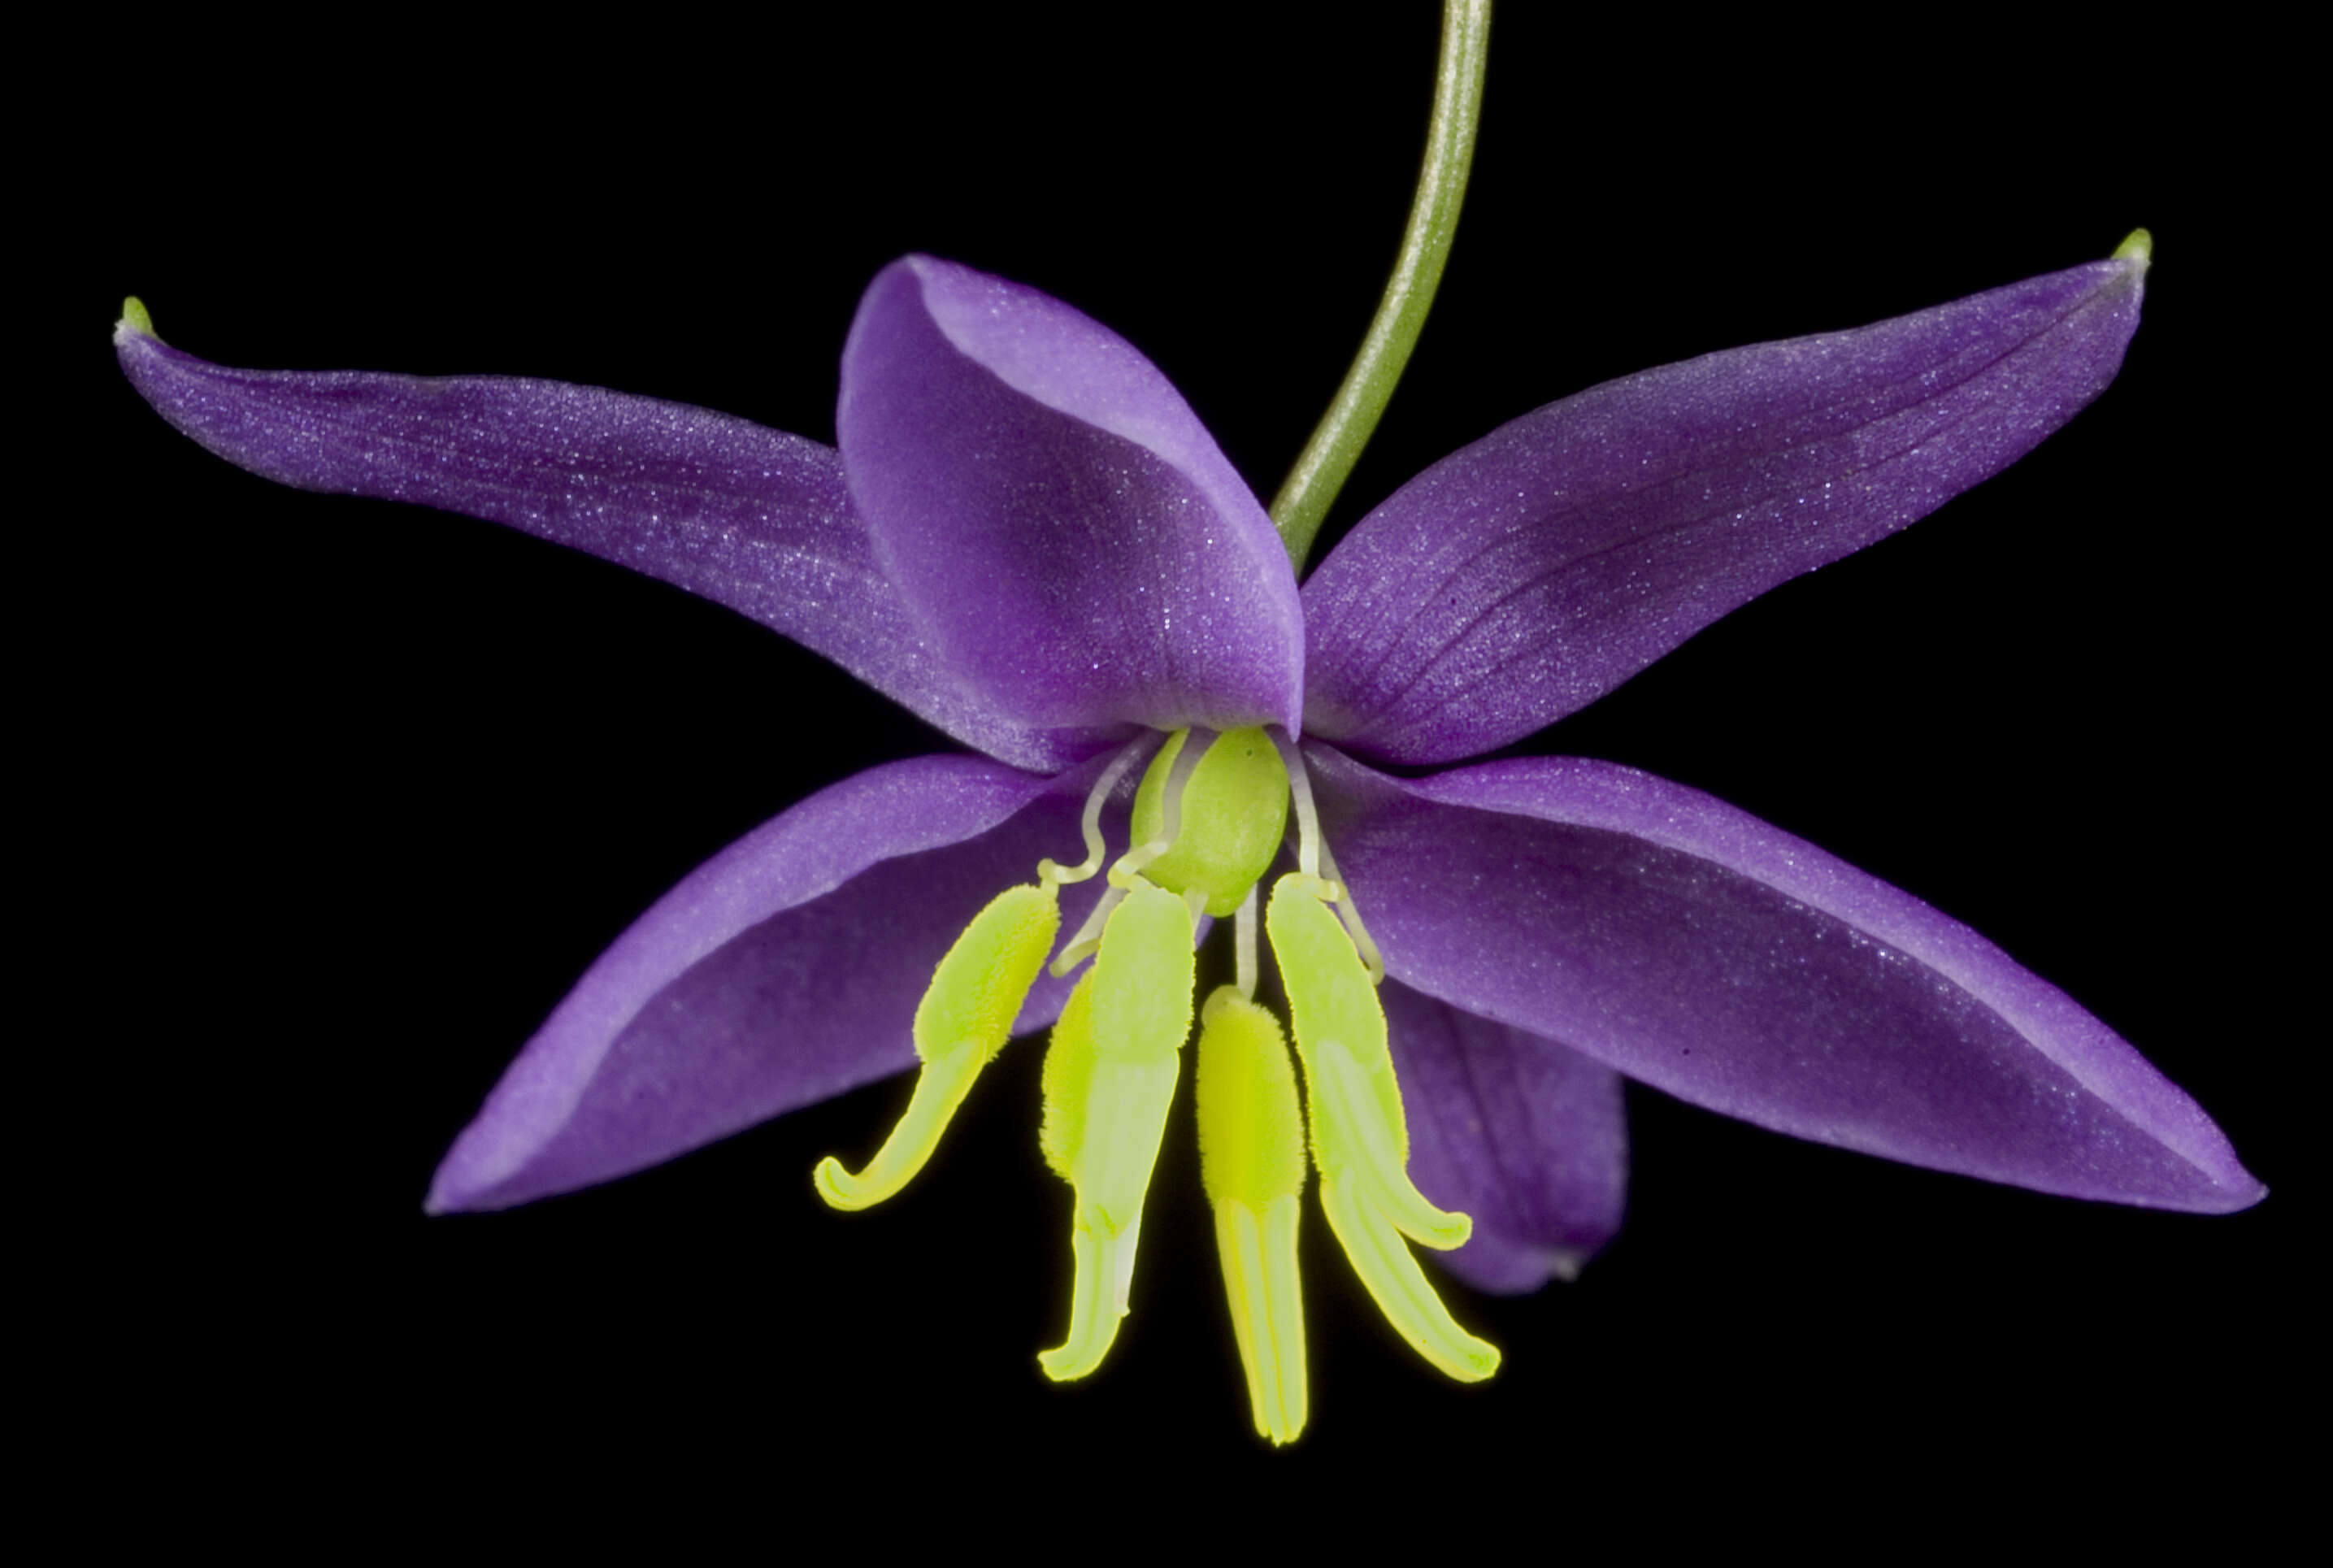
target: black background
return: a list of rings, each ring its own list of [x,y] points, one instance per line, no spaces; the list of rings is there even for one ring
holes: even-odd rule
[[[2106,1019],[2213,1111],[2274,1196],[2235,1217],[2167,1216],[2044,1198],[1792,1142],[1632,1089],[1636,1175],[1627,1228],[1578,1284],[1513,1300],[1451,1295],[1508,1361],[1488,1386],[1449,1386],[1401,1347],[1308,1219],[1312,1427],[1277,1457],[1252,1438],[1182,1106],[1154,1188],[1134,1310],[1102,1374],[1062,1390],[1034,1365],[1065,1315],[1068,1196],[1035,1154],[1037,1049],[1008,1052],[910,1194],[864,1217],[828,1213],[806,1179],[819,1155],[870,1149],[900,1100],[882,1084],[624,1181],[498,1216],[424,1220],[427,1174],[514,1052],[604,944],[698,860],[819,786],[949,743],[782,640],[667,587],[464,518],[273,489],[171,434],[111,371],[101,333],[131,291],[174,344],[230,364],[527,373],[677,399],[830,440],[836,359],[860,288],[893,255],[926,249],[1073,302],[1151,354],[1268,497],[1342,374],[1397,242],[1430,93],[1434,9],[1291,20],[1253,9],[878,15],[724,30],[650,17],[492,43],[454,26],[143,41],[68,139],[38,259],[64,265],[37,325],[62,335],[20,461],[68,454],[64,484],[35,510],[25,615],[45,909],[33,988],[67,998],[34,1082],[55,1333],[40,1361],[76,1389],[64,1430],[91,1458],[173,1476],[228,1518],[278,1495],[502,1498],[548,1517],[708,1493],[781,1520],[866,1478],[904,1489],[992,1473],[998,1501],[1270,1486],[1326,1516],[1445,1511],[1554,1537],[1606,1513],[1659,1531],[1674,1496],[1761,1534],[1819,1539],[1875,1505],[1927,1530],[2060,1497],[2065,1525],[2216,1508],[2267,1486],[2278,1440],[2259,1414],[2295,1377],[2290,1292],[2312,1183],[2294,1087],[2325,1042],[2283,1017],[2311,964],[2277,893],[2319,858],[2295,842],[2297,684],[2275,375],[2290,234],[2255,192],[2283,166],[2272,91],[2228,97],[2248,54],[2027,26],[2010,35],[1714,34],[1510,7],[1499,21],[1475,179],[1440,303],[1331,533],[1428,462],[1525,409],[1611,376],[1723,346],[1861,323],[2105,255],[2139,223],[2158,241],[2145,320],[2120,381],[2040,452],[1906,534],[1769,595],[1524,749],[1607,756],[1714,793],[1963,918]],[[984,1525],[1043,1537],[1040,1514]]]

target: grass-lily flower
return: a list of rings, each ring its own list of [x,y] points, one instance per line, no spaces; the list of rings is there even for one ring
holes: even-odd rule
[[[1057,1378],[1092,1371],[1128,1303],[1149,1172],[1194,1021],[1202,1159],[1258,1430],[1285,1442],[1305,1419],[1295,1233],[1308,1173],[1354,1266],[1404,1336],[1453,1376],[1488,1376],[1498,1354],[1455,1322],[1402,1239],[1419,1241],[1481,1288],[1523,1291],[1575,1270],[1618,1226],[1626,1167],[1621,1075],[1781,1131],[2049,1192],[2203,1212],[2244,1207],[2262,1193],[2203,1111],[2098,1021],[1968,928],[1807,844],[1695,792],[1618,765],[1544,756],[1424,772],[1505,746],[1587,704],[1752,596],[1894,532],[2023,455],[2107,386],[2136,327],[2148,248],[2137,236],[2112,257],[1856,331],[1737,350],[1623,379],[1530,413],[1425,471],[1364,519],[1301,587],[1273,524],[1164,375],[1130,345],[1065,303],[927,257],[897,262],[869,287],[845,348],[836,449],[722,415],[595,389],[523,380],[228,370],[165,346],[134,302],[116,337],[130,378],[167,418],[221,456],[286,485],[415,501],[494,520],[617,561],[722,602],[822,653],[974,750],[878,766],[799,803],[695,871],[616,941],[530,1042],[437,1173],[433,1210],[494,1209],[614,1178],[920,1062],[912,1103],[871,1161],[820,1165],[817,1187],[838,1207],[878,1202],[913,1176],[987,1061],[1012,1037],[1050,1025],[1043,1148],[1078,1192],[1070,1332],[1044,1362]],[[1210,919],[1233,924],[1232,981],[1197,996],[1193,949]],[[1302,1097],[1261,957],[1268,939],[1291,1025]]]

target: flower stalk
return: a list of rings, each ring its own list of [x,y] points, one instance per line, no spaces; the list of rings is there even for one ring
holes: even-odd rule
[[[1426,154],[1399,254],[1364,341],[1332,401],[1268,510],[1287,548],[1291,568],[1301,576],[1325,516],[1380,419],[1418,338],[1441,279],[1463,203],[1481,115],[1491,13],[1490,0],[1445,0],[1435,97]]]

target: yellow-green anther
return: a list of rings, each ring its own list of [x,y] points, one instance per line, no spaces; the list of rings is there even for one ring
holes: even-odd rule
[[[1472,1233],[1469,1216],[1439,1210],[1420,1194],[1407,1176],[1407,1138],[1397,1083],[1381,1046],[1374,1065],[1365,1065],[1339,1036],[1307,1041],[1308,1082],[1312,1091],[1315,1140],[1328,1140],[1331,1151],[1321,1154],[1322,1167],[1358,1185],[1397,1229],[1422,1244],[1444,1251],[1464,1246]]]
[[[1196,1073],[1196,1111],[1204,1189],[1215,1205],[1235,1202],[1260,1209],[1276,1198],[1300,1193],[1307,1172],[1304,1125],[1294,1075],[1278,1021],[1267,1009],[1241,996],[1234,986],[1218,986],[1203,1008]]]
[[[1408,1150],[1403,1107],[1387,1043],[1387,1025],[1379,1000],[1349,935],[1299,872],[1279,878],[1267,910],[1266,928],[1288,995],[1299,1051],[1303,1056],[1311,1098],[1315,1153],[1324,1174],[1355,1174],[1385,1190],[1393,1205],[1419,1220],[1432,1245],[1445,1248],[1464,1244],[1469,1227],[1464,1216],[1444,1215],[1414,1193],[1405,1171]]]
[[[1367,1196],[1323,1172],[1320,1184],[1323,1208],[1344,1252],[1393,1328],[1437,1370],[1460,1381],[1481,1381],[1494,1373],[1502,1359],[1497,1348],[1466,1332],[1455,1323],[1398,1233],[1370,1206]]]
[[[1301,1191],[1307,1168],[1304,1128],[1294,1077],[1277,1019],[1230,986],[1213,994],[1204,1008],[1197,1053],[1196,1096],[1203,1184],[1215,1209],[1219,1254],[1257,1432],[1278,1444],[1292,1441],[1304,1426],[1308,1405],[1306,1361],[1296,1247]]]
[[[1045,1117],[1041,1140],[1049,1164],[1076,1187],[1073,1250],[1076,1275],[1069,1333],[1063,1344],[1039,1356],[1045,1372],[1058,1381],[1081,1377],[1096,1370],[1109,1349],[1127,1304],[1142,1210],[1179,1066],[1179,1051],[1191,1024],[1194,967],[1192,917],[1182,899],[1138,878],[1107,923],[1092,969],[1078,986],[1055,1028],[1043,1074]]]
[[[1349,934],[1300,872],[1278,880],[1266,913],[1266,929],[1288,993],[1296,1045],[1305,1071],[1313,1156],[1320,1172],[1323,1206],[1350,1262],[1397,1331],[1440,1370],[1464,1381],[1488,1377],[1498,1363],[1498,1352],[1456,1326],[1399,1236],[1445,1250],[1464,1244],[1472,1230],[1469,1217],[1440,1210],[1419,1194],[1407,1174],[1407,1140],[1399,1092],[1387,1045],[1387,1026],[1375,988]]]
[[[830,1206],[849,1210],[862,1209],[896,1194],[922,1169],[980,1072],[1010,1036],[1013,1023],[1059,929],[1058,904],[1051,887],[1022,886],[1006,890],[984,909],[942,958],[913,1019],[914,1042],[922,1064],[909,1108],[870,1163],[855,1176],[830,1156],[814,1170],[814,1185]]]
[[[1195,889],[1205,895],[1206,912],[1219,919],[1234,913],[1248,890],[1268,869],[1283,839],[1289,796],[1289,778],[1277,747],[1260,727],[1222,732],[1191,771],[1183,790],[1173,848],[1141,869],[1147,880],[1178,893]],[[1134,803],[1130,830],[1138,844],[1160,836],[1167,822],[1166,787],[1188,732],[1171,736],[1144,776]]]
[[[1050,1045],[1042,1063],[1040,1147],[1048,1167],[1064,1181],[1074,1181],[1073,1161],[1082,1132],[1084,1111],[1092,1069],[1091,1006],[1095,970],[1090,967],[1074,986],[1052,1028]]]

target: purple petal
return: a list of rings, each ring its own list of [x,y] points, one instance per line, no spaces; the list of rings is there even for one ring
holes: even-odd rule
[[[961,740],[1015,765],[1049,773],[1093,753],[1109,736],[1037,728],[1011,720],[958,682],[934,653],[875,563],[868,535],[850,507],[837,452],[814,442],[701,409],[587,387],[504,377],[417,378],[359,372],[246,371],[210,364],[126,326],[116,337],[122,366],[138,390],[175,427],[219,456],[273,480],[297,487],[411,502],[498,522],[639,571],[734,609],[822,654]]]
[[[949,665],[1002,710],[1032,726],[1089,726],[1131,721],[1159,729],[1296,722],[1301,703],[1303,631],[1292,574],[1269,519],[1167,379],[1127,342],[1067,305],[1007,282],[926,257],[911,257],[888,266],[868,289],[846,346],[838,428],[852,497],[868,524],[880,563]]]
[[[1011,884],[1031,881],[1041,856],[1078,857],[1080,810],[1099,765],[1048,781],[971,757],[933,756],[873,768],[804,801],[715,856],[647,912],[595,963],[518,1057],[438,1169],[427,1203],[431,1211],[500,1208],[638,1170],[760,1121],[912,1065],[911,1015],[941,956],[987,900]],[[1069,984],[1042,976],[1018,1021],[1022,1031],[1049,1024],[1066,996]],[[1064,893],[1064,922],[1081,920],[1099,881]]]
[[[1520,418],[1424,472],[1361,522],[1302,590],[1310,632],[1307,732],[1363,755],[1411,765],[1457,760],[1510,743],[1580,707],[1758,594],[1902,528],[2024,455],[2101,391],[2116,373],[2137,322],[2146,262],[2129,258],[2077,267],[1858,330],[1733,350],[1609,382]]]
[[[1466,1246],[1432,1258],[1479,1289],[1511,1294],[1536,1290],[1556,1275],[1569,1280],[1618,1231],[1623,1216],[1627,1176],[1627,1139],[1621,1081],[1611,1070],[1540,1035],[1459,1011],[1389,978],[1380,989],[1409,1130],[1411,1178],[1436,1206],[1469,1214],[1475,1228]]]
[[[2213,1213],[2244,1207],[2264,1193],[2203,1111],[2094,1017],[1966,927],[1816,849],[1705,795],[1618,765],[1576,759],[1525,758],[1405,783],[1375,774],[1327,746],[1308,743],[1326,831],[1393,976],[1463,1010],[1538,1033],[1682,1099],[1781,1131],[1906,1161],[2067,1195]]]

